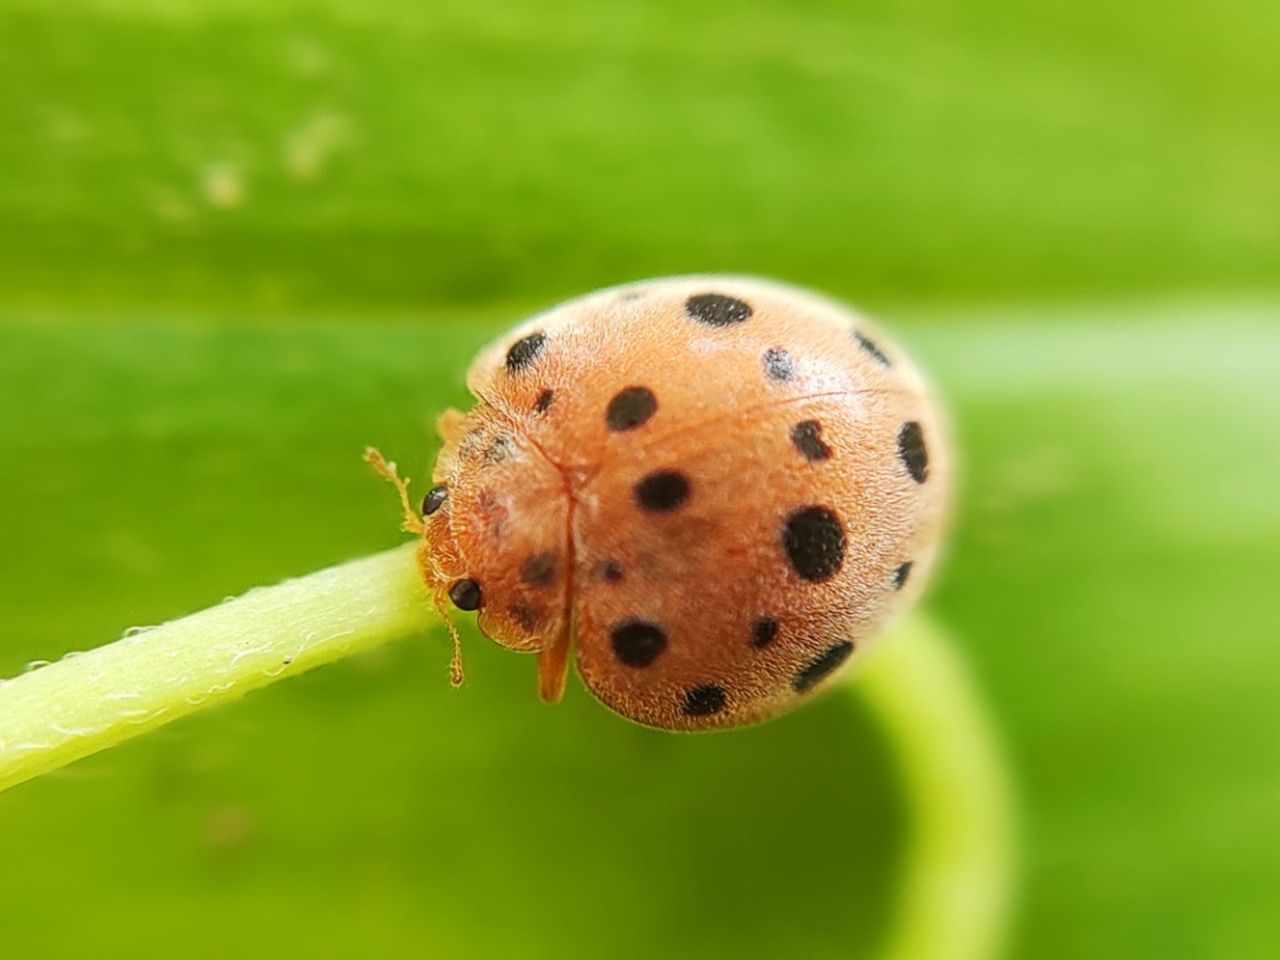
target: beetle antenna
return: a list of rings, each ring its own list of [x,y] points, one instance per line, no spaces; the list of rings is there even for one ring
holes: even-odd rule
[[[464,678],[461,653],[461,640],[459,632],[451,617],[449,606],[445,599],[444,592],[438,589],[433,592],[434,603],[444,622],[451,636],[453,645],[453,652],[450,664],[451,685],[458,688],[463,684]]]
[[[395,487],[399,495],[404,514],[402,528],[407,532],[422,536],[425,528],[421,517],[414,508],[409,498],[408,490],[409,480],[400,477],[394,462],[387,461],[377,448],[370,446],[365,449],[364,460],[380,475]]]

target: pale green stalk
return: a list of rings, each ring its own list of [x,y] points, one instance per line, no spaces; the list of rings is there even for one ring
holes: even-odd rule
[[[0,791],[165,723],[338,658],[425,630],[434,618],[414,563],[414,545],[409,545],[250,593],[215,607],[0,682]],[[868,703],[891,743],[910,812],[907,862],[884,956],[889,960],[978,960],[995,955],[1004,926],[1011,868],[1010,805],[1001,762],[979,701],[952,649],[931,625],[917,616],[888,636],[846,690]]]
[[[433,612],[414,565],[413,543],[387,552],[250,592],[220,605],[36,669],[0,684],[0,791],[183,716],[235,698],[247,692],[361,650],[426,630]]]
[[[846,692],[867,704],[889,742],[908,809],[908,848],[887,949],[879,955],[886,960],[982,960],[1000,955],[1011,901],[1014,864],[1014,812],[1011,787],[993,726],[954,646],[928,619],[916,614],[883,639],[863,670],[846,685]]]

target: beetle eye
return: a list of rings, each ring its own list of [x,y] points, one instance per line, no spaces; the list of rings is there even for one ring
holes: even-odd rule
[[[421,506],[421,512],[423,516],[429,516],[437,512],[447,499],[448,493],[447,488],[443,485],[437,485],[424,496]]]
[[[471,579],[463,579],[454,583],[449,590],[450,599],[458,609],[466,611],[473,611],[478,609],[481,604],[481,590],[479,584]]]

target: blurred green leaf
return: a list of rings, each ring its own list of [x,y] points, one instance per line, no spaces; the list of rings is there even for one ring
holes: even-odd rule
[[[1035,297],[1081,291],[1274,284],[1280,273],[1280,132],[1273,113],[1280,82],[1280,8],[1268,0],[1176,4],[1147,0],[1116,4],[924,2],[649,3],[306,0],[46,2],[13,0],[0,8],[0,113],[0,285],[10,303],[222,304],[255,310],[397,307],[567,296],[636,277],[695,271],[757,271],[875,301]]]

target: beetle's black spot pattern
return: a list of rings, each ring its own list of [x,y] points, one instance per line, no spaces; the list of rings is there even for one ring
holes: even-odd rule
[[[782,539],[785,552],[792,568],[800,577],[811,582],[821,582],[829,579],[841,570],[847,544],[846,533],[838,516],[827,507],[811,506],[795,511],[785,521]]]
[[[832,450],[821,438],[822,425],[814,419],[797,423],[793,426],[790,436],[793,444],[805,459],[812,462],[827,460],[832,456]]]
[[[546,587],[552,585],[556,578],[556,554],[549,552],[540,552],[527,557],[521,567],[521,579],[524,584],[530,587]]]
[[[540,616],[535,609],[523,600],[517,600],[508,608],[508,612],[512,619],[523,629],[529,632],[535,631],[539,625]]]
[[[536,332],[525,336],[510,347],[507,353],[505,362],[508,372],[515,373],[529,367],[535,360],[545,346],[547,338],[543,332]]]
[[[687,313],[697,321],[713,327],[724,327],[741,323],[750,317],[753,312],[752,308],[742,300],[718,294],[699,294],[688,298],[685,305]]]
[[[684,474],[673,470],[664,470],[651,473],[636,484],[634,492],[637,501],[642,508],[651,512],[668,512],[679,508],[690,496],[690,482]]]
[[[642,386],[631,386],[622,390],[611,399],[606,411],[605,420],[609,429],[615,432],[623,432],[639,427],[648,421],[657,410],[657,399],[651,390]]]
[[[549,389],[545,389],[539,395],[535,403],[533,408],[535,412],[541,414],[546,412],[551,406],[555,396],[554,391]]]
[[[617,583],[622,581],[624,577],[624,570],[619,562],[611,560],[605,562],[600,568],[600,577],[607,582],[612,583]]]
[[[913,566],[913,561],[907,561],[902,564],[895,570],[894,577],[894,590],[901,590],[906,583]]]
[[[891,366],[891,362],[875,342],[859,331],[855,330],[854,336],[860,347],[880,364],[886,367]]]
[[[804,666],[794,677],[792,683],[793,689],[798,693],[805,693],[845,662],[854,650],[854,643],[846,640],[834,645]]]
[[[774,641],[777,635],[779,626],[778,622],[772,618],[762,617],[755,622],[752,629],[751,645],[757,649],[764,648]]]
[[[667,644],[667,636],[657,625],[646,621],[632,620],[615,627],[611,633],[612,648],[618,660],[628,666],[639,668],[647,667],[663,652]]]
[[[421,512],[423,516],[429,516],[437,512],[447,500],[448,494],[447,486],[441,485],[437,485],[430,490],[423,498],[421,506]]]
[[[897,439],[899,456],[913,479],[918,483],[923,483],[928,477],[928,456],[920,423],[916,421],[908,421],[901,426]]]
[[[698,717],[712,715],[724,709],[727,701],[726,693],[723,687],[713,684],[706,684],[692,688],[686,692],[682,706],[682,711],[685,715]]]
[[[480,585],[472,579],[463,579],[454,583],[449,589],[449,596],[454,605],[460,610],[473,611],[480,607],[482,599]]]
[[[762,365],[767,378],[776,382],[791,382],[797,375],[797,370],[793,357],[785,350],[777,347],[766,350],[762,357]]]

